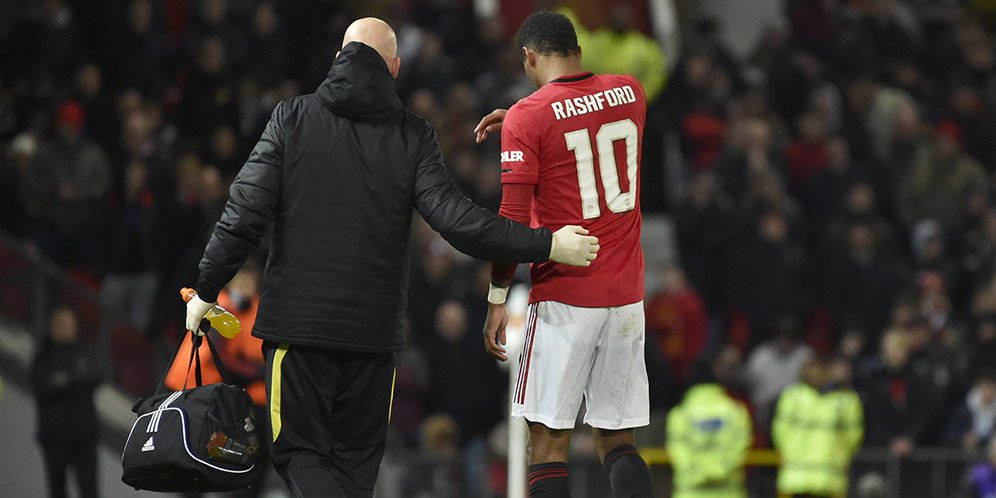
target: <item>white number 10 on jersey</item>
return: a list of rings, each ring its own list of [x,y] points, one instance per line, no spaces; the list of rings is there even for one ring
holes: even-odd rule
[[[635,209],[636,204],[638,128],[632,120],[626,119],[602,125],[596,135],[596,148],[598,153],[601,178],[608,209],[614,213],[621,213]],[[582,129],[565,133],[565,138],[568,149],[574,152],[576,158],[581,199],[582,214],[584,219],[598,218],[601,214],[595,177],[594,159],[588,129]],[[628,192],[621,192],[618,171],[613,144],[618,140],[625,140],[626,154],[626,171],[629,187]]]

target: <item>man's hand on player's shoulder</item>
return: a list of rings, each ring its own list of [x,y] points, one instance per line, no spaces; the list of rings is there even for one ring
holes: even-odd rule
[[[483,117],[476,127],[474,131],[476,135],[476,143],[480,143],[487,138],[488,134],[498,132],[501,128],[502,123],[507,112],[507,109],[496,109],[484,117]]]
[[[498,360],[504,362],[508,360],[508,356],[504,347],[506,343],[506,329],[508,322],[508,314],[505,304],[498,304],[488,303],[488,311],[484,327],[483,334],[486,351],[493,357]]]

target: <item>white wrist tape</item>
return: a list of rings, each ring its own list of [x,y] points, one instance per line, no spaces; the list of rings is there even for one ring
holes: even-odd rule
[[[487,299],[489,303],[498,305],[506,302],[508,291],[509,293],[509,288],[504,288],[495,286],[492,283],[489,287],[488,297]]]

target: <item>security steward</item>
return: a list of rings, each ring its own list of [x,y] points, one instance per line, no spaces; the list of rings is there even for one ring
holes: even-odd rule
[[[688,390],[681,403],[670,411],[667,418],[667,451],[672,463],[674,488],[672,496],[676,498],[746,498],[744,465],[752,437],[752,423],[747,409],[738,401],[729,396],[722,385],[710,379],[702,378],[707,381],[697,384]]]
[[[863,436],[863,408],[859,397],[853,390],[834,381],[831,377],[827,360],[814,358],[804,364],[800,372],[801,381],[785,389],[779,398],[772,426],[772,439],[782,458],[782,464],[778,475],[777,486],[780,496],[799,498],[842,498],[847,495],[849,466],[854,453],[859,449]]]

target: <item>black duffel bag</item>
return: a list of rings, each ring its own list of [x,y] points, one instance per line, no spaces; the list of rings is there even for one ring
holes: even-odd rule
[[[229,383],[230,378],[213,344],[207,335],[188,334],[181,339],[173,353],[174,360],[182,343],[189,336],[193,342],[187,368],[187,376],[193,363],[197,386],[169,393],[163,381],[153,397],[138,400],[132,409],[138,416],[130,432],[122,454],[123,482],[135,489],[164,492],[205,492],[234,490],[249,487],[257,470],[258,434],[251,413],[251,400],[245,390]],[[223,382],[202,386],[200,359],[197,353],[202,341],[207,341]]]

